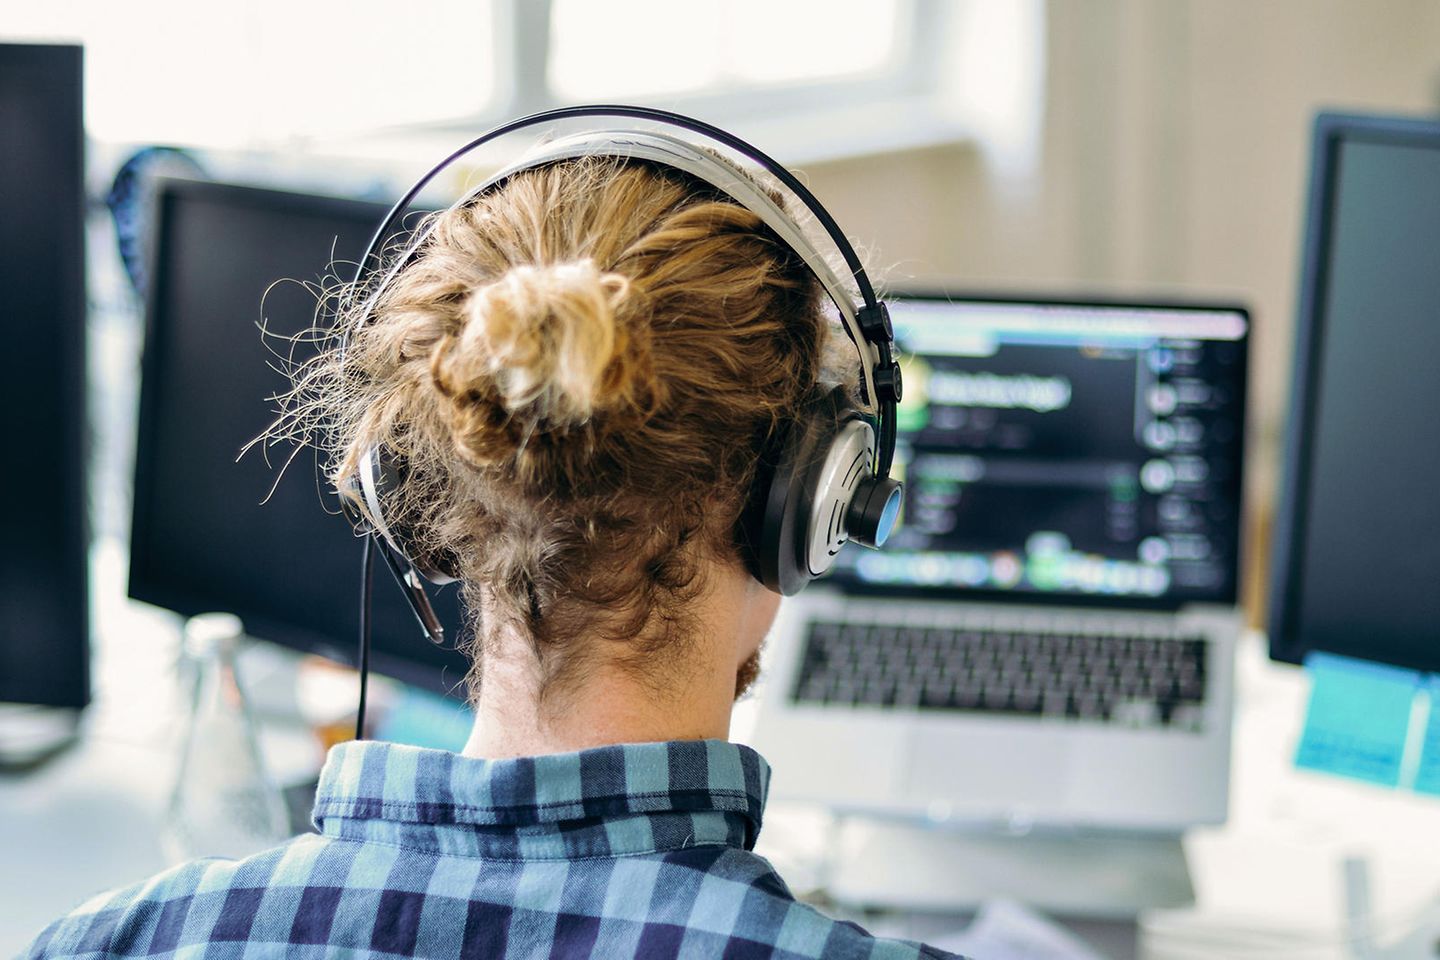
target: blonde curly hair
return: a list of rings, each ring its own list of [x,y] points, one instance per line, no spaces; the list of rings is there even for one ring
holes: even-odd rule
[[[478,693],[485,658],[508,624],[530,640],[546,687],[583,674],[582,665],[598,655],[647,675],[664,662],[655,652],[692,634],[686,606],[705,590],[707,561],[740,562],[735,531],[760,459],[816,390],[832,339],[819,283],[801,258],[746,208],[689,175],[643,161],[589,157],[524,170],[469,203],[435,216],[429,238],[375,298],[353,290],[368,315],[340,310],[330,345],[297,371],[281,417],[286,435],[318,438],[335,484],[354,473],[364,450],[381,444],[405,464],[405,481],[384,505],[387,522],[404,530],[416,553],[441,560],[458,574],[471,621],[472,695]],[[352,330],[342,355],[337,331]]]

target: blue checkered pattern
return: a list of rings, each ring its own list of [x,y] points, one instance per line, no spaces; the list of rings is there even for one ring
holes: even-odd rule
[[[714,958],[718,960],[942,960],[950,955],[910,942],[876,939],[855,925],[834,921],[796,900],[766,861],[750,852],[759,830],[770,770],[750,749],[717,740],[610,746],[569,754],[487,762],[442,751],[371,742],[349,743],[333,749],[322,774],[314,816],[319,835],[305,835],[242,861],[203,860],[185,864],[130,888],[96,897],[46,929],[27,949],[27,957],[212,957],[245,960],[262,957],[587,958]]]

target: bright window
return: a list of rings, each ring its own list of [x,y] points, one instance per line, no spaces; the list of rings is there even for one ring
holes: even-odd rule
[[[496,41],[492,0],[430,0],[408,7],[384,0],[249,0],[239,3],[198,3],[193,0],[56,0],[52,3],[17,4],[0,23],[4,35],[78,41],[86,46],[86,117],[88,132],[101,140],[170,142],[214,146],[259,146],[283,141],[483,114],[496,109]]]
[[[678,5],[672,0],[633,0],[624,4],[598,3],[591,0],[552,0],[547,79],[551,94],[560,101],[601,100],[671,94],[694,94],[781,84],[798,84],[873,76],[895,65],[901,57],[909,3],[898,0],[695,0]]]
[[[692,113],[760,142],[789,163],[968,139],[1002,156],[1008,168],[1027,169],[1036,154],[1043,92],[1044,0],[430,0],[397,5],[393,0],[235,0],[216,4],[183,0],[48,0],[13,6],[0,21],[0,36],[81,41],[87,46],[87,130],[101,142],[160,142],[219,148],[358,150],[433,130],[453,140],[503,119],[569,102],[630,101]]]

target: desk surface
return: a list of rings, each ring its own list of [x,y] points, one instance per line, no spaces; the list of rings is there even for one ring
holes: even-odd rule
[[[1308,687],[1304,672],[1268,662],[1259,636],[1250,635],[1238,649],[1231,817],[1224,827],[1195,829],[1185,838],[1198,904],[1174,918],[1167,930],[1203,930],[1216,923],[1311,932],[1332,931],[1343,905],[1342,866],[1346,857],[1363,856],[1372,866],[1372,900],[1379,917],[1407,917],[1440,891],[1440,801],[1296,770],[1291,763]],[[0,954],[11,956],[49,920],[97,891],[138,880],[166,866],[157,838],[173,774],[181,712],[173,680],[179,628],[176,617],[123,598],[123,554],[113,545],[96,551],[96,694],[80,744],[32,774],[0,776]],[[824,858],[824,817],[812,809],[778,807],[769,811],[761,848],[799,890]],[[899,918],[880,921],[900,933],[927,936],[958,923],[956,918]],[[319,765],[319,746],[292,739],[282,751],[289,767]],[[745,739],[754,716],[743,704],[736,715],[736,739]],[[1159,941],[1146,949],[1149,956],[1179,955]]]

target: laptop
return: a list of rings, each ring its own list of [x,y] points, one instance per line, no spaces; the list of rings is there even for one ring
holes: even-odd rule
[[[773,796],[944,824],[1173,834],[1190,825],[1224,821],[1227,803],[1234,644],[1242,623],[1237,608],[1248,318],[1242,306],[1058,301],[912,294],[889,301],[905,372],[896,463],[906,487],[901,525],[882,551],[844,550],[831,573],[784,606],[770,637],[754,740],[774,766]]]

